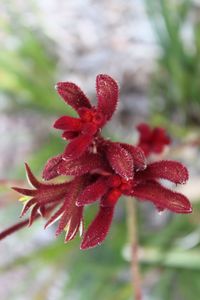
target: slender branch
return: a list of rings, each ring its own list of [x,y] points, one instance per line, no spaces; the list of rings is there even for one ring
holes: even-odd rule
[[[1,232],[0,235],[0,240],[4,239],[5,238],[9,235],[21,229],[27,225],[28,225],[29,221],[29,219],[27,219],[25,220],[15,224]]]
[[[131,247],[131,266],[132,280],[132,284],[134,292],[134,299],[137,300],[142,300],[141,283],[141,279],[139,263],[138,258],[138,243],[137,228],[137,224],[136,211],[135,202],[133,198],[127,197],[126,201],[127,205],[127,222],[129,235],[129,239]]]
[[[24,219],[26,220],[17,223],[13,225],[1,232],[0,233],[0,240],[1,240],[21,229],[27,225],[28,225],[30,220],[28,219]],[[57,204],[57,202],[55,206],[55,204],[47,208],[45,212],[45,217],[48,217],[48,214],[52,212],[52,211],[55,207]],[[34,221],[42,216],[40,215],[42,214],[36,213],[38,214],[34,217]]]

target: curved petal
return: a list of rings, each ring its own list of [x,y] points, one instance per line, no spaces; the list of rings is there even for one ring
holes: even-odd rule
[[[83,207],[76,207],[75,205],[73,212],[73,213],[69,222],[65,228],[66,232],[65,239],[65,243],[73,239],[76,235],[79,229],[81,224],[83,221]]]
[[[137,170],[141,170],[145,169],[147,164],[146,162],[146,158],[143,151],[140,147],[136,147],[128,144],[122,143],[120,143],[121,146],[129,152],[132,156],[134,164],[134,168],[135,168],[137,172]]]
[[[53,126],[54,128],[67,131],[80,131],[82,127],[82,123],[80,119],[68,116],[63,116],[56,120]]]
[[[70,140],[76,138],[79,134],[79,132],[76,132],[72,131],[74,132],[70,131],[64,131],[62,134],[62,138],[65,140]]]
[[[33,198],[31,199],[25,203],[25,204],[22,210],[20,217],[23,217],[29,209],[30,207],[37,203],[37,199],[35,198]]]
[[[76,205],[81,206],[82,206],[93,203],[94,202],[104,195],[107,192],[108,188],[107,184],[106,183],[106,179],[104,178],[98,178],[97,181],[90,185],[85,188],[81,193],[78,198]]]
[[[36,204],[33,208],[30,215],[29,220],[28,228],[29,227],[30,227],[37,218],[38,211],[39,207],[39,204]]]
[[[114,171],[126,180],[133,179],[134,173],[134,165],[132,156],[127,150],[122,147],[121,147],[119,143],[112,143],[111,141],[108,145],[106,153],[107,157],[108,160]]]
[[[74,217],[76,221],[80,226],[81,219],[78,217],[82,218],[82,213],[80,216],[79,212],[83,210],[82,209],[81,207],[77,207],[76,204],[75,204],[79,194],[82,189],[85,179],[80,177],[79,178],[75,178],[71,183],[71,185],[70,189],[66,195],[66,197],[64,202],[63,213],[58,224],[56,231],[56,236],[57,236],[64,230],[66,226],[68,227],[73,225],[75,226],[75,223],[73,219],[73,224],[70,225],[70,223]],[[73,231],[76,229],[74,227],[74,229],[69,229]],[[70,237],[71,237],[73,232],[71,232]]]
[[[155,205],[157,207],[170,210],[173,212],[178,213],[191,213],[192,211],[192,207],[188,199],[183,195],[179,193],[174,192],[164,187],[158,183],[153,181],[149,181],[138,185],[134,189],[132,196],[138,197],[141,200],[145,200],[153,202]]]
[[[46,223],[44,227],[44,229],[48,228],[50,226],[60,218],[64,211],[64,206],[65,208],[64,204],[52,215],[51,216]]]
[[[93,136],[92,136],[88,134],[81,134],[83,135],[79,135],[76,139],[75,137],[67,146],[63,155],[63,158],[66,159],[75,159],[79,157],[87,150],[93,139]]]
[[[187,168],[180,163],[175,161],[171,161],[163,160],[164,161],[160,161],[149,164],[145,170],[137,173],[136,176],[137,179],[148,180],[160,178],[162,179],[166,179],[173,182],[177,184],[181,184],[185,183],[188,179],[188,177],[189,177]]]
[[[28,181],[33,187],[38,188],[41,184],[34,175],[31,170],[27,163],[25,163],[26,173]]]
[[[59,175],[57,170],[59,165],[62,161],[62,155],[58,155],[48,160],[44,168],[42,176],[45,180],[49,180],[54,178],[58,176]]]
[[[119,91],[118,86],[115,80],[113,80],[110,76],[101,74],[97,76],[96,81],[96,88],[98,101],[97,110],[103,114],[106,117],[107,121],[111,118],[117,106],[118,98]]]
[[[58,82],[56,86],[56,88],[59,94],[63,99],[66,102],[78,112],[78,109],[82,107],[92,108],[91,107],[91,105],[88,99],[82,91],[76,84],[69,82]]]
[[[19,193],[23,195],[30,196],[35,196],[37,191],[38,190],[32,190],[24,188],[12,187],[12,189]]]
[[[103,242],[107,235],[112,221],[114,211],[114,207],[113,206],[111,207],[100,207],[100,209],[98,213],[93,221],[90,225],[83,237],[83,240],[80,248],[83,250],[94,247],[101,244]]]
[[[56,89],[58,92],[58,93],[63,99],[66,102],[78,112],[78,110],[79,108],[84,107],[91,108],[91,105],[88,99],[79,87],[75,84],[71,82],[58,82],[56,85]]]
[[[80,157],[76,159],[66,159],[61,162],[58,167],[58,173],[63,175],[80,176],[87,173],[92,171],[95,172],[107,171],[106,164],[100,155],[86,152]]]

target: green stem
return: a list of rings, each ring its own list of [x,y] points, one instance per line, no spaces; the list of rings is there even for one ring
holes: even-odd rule
[[[135,201],[133,198],[127,197],[126,201],[127,213],[127,221],[128,229],[131,254],[131,268],[132,278],[131,280],[134,292],[134,299],[137,300],[142,300],[141,283],[141,279],[139,263],[138,256],[138,242],[137,229],[137,225],[136,208]]]

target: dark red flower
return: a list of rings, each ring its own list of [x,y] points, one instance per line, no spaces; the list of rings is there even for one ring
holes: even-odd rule
[[[137,129],[140,133],[138,146],[141,147],[144,152],[146,156],[148,156],[152,153],[161,154],[164,149],[165,146],[170,144],[171,143],[170,139],[167,135],[165,129],[158,127],[151,129],[149,125],[144,123],[142,123],[137,126]]]
[[[85,188],[79,196],[77,202],[77,206],[82,206],[90,204],[99,199],[100,199],[100,208],[98,213],[94,220],[89,227],[85,233],[83,239],[81,246],[81,249],[85,249],[93,247],[102,243],[106,236],[109,230],[111,224],[115,206],[118,200],[122,194],[126,195],[130,195],[134,184],[133,180],[125,180],[118,175],[112,175],[105,177],[100,177],[93,183]]]
[[[64,116],[60,118],[54,123],[54,127],[64,131],[63,137],[71,140],[65,150],[63,157],[67,159],[71,158],[75,159],[82,155],[94,141],[94,137],[98,134],[100,129],[110,120],[116,108],[118,100],[118,85],[110,76],[101,74],[96,77],[96,86],[97,98],[98,102],[97,107],[93,107],[88,99],[80,89],[80,88],[73,83],[69,82],[59,82],[57,85],[57,90],[59,94],[64,100],[66,102],[76,110],[79,115],[79,118],[75,118],[67,116]]]
[[[124,143],[110,141],[103,138],[100,133],[101,128],[110,120],[116,108],[118,97],[118,85],[109,75],[98,75],[96,79],[97,107],[93,107],[80,88],[73,83],[67,82],[57,84],[57,91],[65,101],[75,109],[80,118],[64,116],[55,121],[54,127],[63,130],[63,137],[70,141],[64,152],[48,160],[43,171],[43,180],[49,180],[61,175],[74,176],[70,181],[55,184],[39,182],[32,173],[30,169],[26,164],[27,176],[34,189],[30,189],[14,187],[13,189],[25,196],[25,204],[21,216],[30,210],[29,226],[40,214],[47,219],[45,228],[58,221],[56,236],[64,230],[66,231],[65,242],[73,239],[79,229],[83,227],[83,211],[85,206],[99,200],[99,211],[93,221],[84,233],[81,245],[81,249],[91,248],[103,242],[107,235],[111,224],[116,204],[121,195],[135,197],[142,201],[150,201],[160,210],[166,209],[176,213],[191,213],[192,209],[190,202],[186,197],[165,187],[161,181],[162,179],[170,181],[176,185],[185,183],[188,179],[188,170],[181,164],[174,161],[161,161],[147,164],[146,157],[152,153],[160,153],[170,141],[163,128],[157,128],[152,129],[146,124],[141,124],[137,127],[140,133],[140,140],[138,146],[134,146]],[[0,239],[4,237],[27,224],[27,220],[14,226],[0,234]]]
[[[28,165],[26,163],[26,168],[27,176],[29,181],[35,189],[27,189],[23,188],[13,187],[14,190],[26,196],[30,197],[29,199],[25,199],[26,201],[21,214],[21,217],[25,215],[30,208],[31,212],[29,220],[29,227],[36,218],[39,212],[43,217],[49,217],[49,218],[45,226],[45,228],[51,225],[56,221],[59,220],[58,226],[56,231],[56,235],[60,234],[65,228],[66,234],[65,241],[71,240],[76,234],[83,220],[83,208],[75,205],[78,196],[87,178],[82,177],[78,177],[69,182],[59,183],[61,184],[48,184],[39,182],[35,177],[31,171]],[[57,207],[57,212],[53,213]],[[45,215],[46,211],[48,211],[48,215]]]
[[[105,177],[100,177],[93,183],[85,188],[80,194],[77,201],[77,205],[85,205],[90,204],[99,199],[100,199],[100,210],[96,217],[84,235],[82,240],[81,249],[85,249],[93,247],[100,243],[105,239],[110,227],[115,206],[120,196],[123,195],[133,196],[141,200],[151,201],[156,206],[159,211],[166,209],[176,213],[192,213],[192,208],[190,202],[184,195],[173,191],[163,186],[159,181],[161,179],[165,179],[177,184],[184,184],[188,179],[188,171],[182,164],[172,161],[160,161],[148,165],[146,169],[137,171],[134,172],[134,179],[126,181],[118,175],[112,175]]]

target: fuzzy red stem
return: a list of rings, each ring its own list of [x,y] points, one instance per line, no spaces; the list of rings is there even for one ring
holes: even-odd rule
[[[29,221],[29,219],[27,219],[23,221],[15,224],[1,232],[0,235],[0,240],[4,239],[5,238],[9,235],[21,229],[27,225],[28,225]]]

